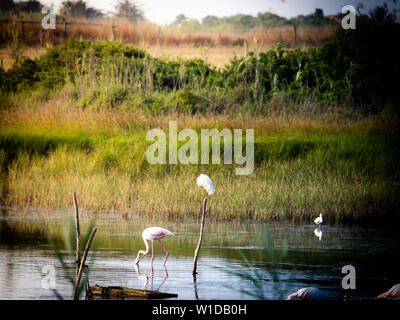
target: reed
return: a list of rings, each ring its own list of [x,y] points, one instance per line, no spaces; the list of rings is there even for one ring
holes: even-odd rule
[[[301,119],[289,120],[282,117],[242,118],[217,117],[213,123],[206,123],[206,119],[180,115],[178,121],[180,128],[188,127],[198,130],[205,124],[209,127],[234,127],[239,124],[246,128],[252,126],[256,129],[255,158],[256,169],[251,176],[240,177],[235,175],[233,165],[148,165],[145,156],[145,152],[150,143],[145,141],[146,130],[156,127],[167,128],[170,117],[149,117],[142,122],[127,123],[136,113],[88,113],[75,123],[82,111],[72,111],[63,118],[54,110],[47,112],[39,108],[24,115],[23,108],[21,112],[9,111],[3,113],[0,134],[1,164],[3,180],[1,195],[5,203],[22,207],[67,208],[71,205],[64,197],[73,190],[82,195],[81,206],[88,210],[117,210],[122,213],[136,213],[150,216],[159,215],[165,218],[190,217],[198,216],[201,199],[195,181],[200,172],[207,172],[212,178],[220,195],[213,198],[213,203],[209,217],[220,219],[238,219],[310,221],[318,212],[324,212],[330,221],[347,221],[358,222],[383,219],[398,211],[397,195],[399,172],[396,165],[398,132],[388,124],[382,124],[380,120],[367,119],[349,122],[332,120]],[[224,151],[221,143],[221,156]]]
[[[311,221],[321,211],[330,222],[390,221],[398,219],[399,206],[398,195],[400,176],[397,164],[400,138],[396,114],[385,107],[385,99],[378,103],[381,114],[368,112],[367,105],[350,104],[349,100],[358,97],[348,88],[346,76],[332,81],[327,62],[334,61],[339,69],[341,56],[329,48],[342,42],[334,41],[318,49],[305,53],[300,50],[284,50],[279,46],[273,51],[248,53],[219,70],[200,60],[165,60],[152,57],[142,50],[116,42],[69,41],[61,47],[49,49],[41,58],[34,61],[26,60],[1,73],[4,94],[0,95],[0,137],[1,199],[5,204],[23,207],[66,208],[70,206],[64,196],[74,191],[82,195],[81,206],[88,210],[117,210],[122,213],[135,213],[151,216],[160,215],[165,218],[193,217],[199,214],[200,193],[195,182],[199,173],[208,173],[217,189],[208,217],[219,219],[238,219]],[[146,161],[145,152],[150,144],[145,138],[148,130],[155,128],[167,129],[170,120],[177,120],[179,129],[190,128],[198,131],[206,128],[255,129],[255,171],[249,176],[236,176],[233,165],[151,165]],[[366,84],[370,79],[362,78],[359,85],[370,94],[374,91]],[[335,59],[319,60],[324,54],[333,53]],[[321,65],[317,71],[313,58]],[[225,146],[221,143],[221,156]]]

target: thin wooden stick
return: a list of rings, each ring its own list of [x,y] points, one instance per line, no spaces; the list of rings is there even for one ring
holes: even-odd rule
[[[76,235],[76,282],[78,285],[78,275],[80,267],[80,234],[79,217],[79,213],[77,201],[76,197],[76,193],[74,191],[73,195],[75,211],[75,215]]]
[[[89,252],[92,241],[97,231],[97,228],[94,228],[91,235],[89,240],[84,251],[80,265],[79,272],[78,271],[76,286],[78,286],[80,281],[81,277],[85,264],[88,253]]]
[[[193,277],[196,277],[197,271],[196,273],[197,267],[197,262],[199,250],[200,250],[203,238],[204,228],[205,222],[206,208],[207,200],[207,196],[203,201],[203,208],[202,213],[201,226],[199,240],[197,247],[195,251],[193,266],[193,272],[192,270]]]

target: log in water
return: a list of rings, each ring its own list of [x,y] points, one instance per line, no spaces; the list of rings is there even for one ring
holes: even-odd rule
[[[157,291],[148,290],[115,286],[110,286],[106,287],[97,285],[93,286],[90,286],[87,294],[89,298],[94,297],[110,298],[119,299],[126,299],[130,298],[137,299],[154,299],[171,298],[175,298],[179,295],[172,293],[168,293]]]

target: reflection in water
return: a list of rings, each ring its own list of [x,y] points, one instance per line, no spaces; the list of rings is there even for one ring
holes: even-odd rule
[[[134,266],[137,276],[139,279],[143,279],[145,280],[145,284],[143,288],[145,290],[149,290],[153,291],[154,269],[152,264],[151,268],[150,287],[151,288],[148,288],[149,276],[145,273],[140,273],[140,269],[138,264],[134,264]],[[168,277],[168,272],[166,267],[164,265],[165,275],[165,276],[161,283],[157,289],[154,290],[159,291],[164,284]]]
[[[133,271],[132,265],[137,251],[143,248],[142,230],[153,224],[158,217],[145,218],[134,216],[126,217],[105,213],[98,216],[97,225],[99,230],[94,241],[98,251],[90,275],[90,283],[107,286],[142,287],[160,289],[165,292],[177,293],[180,299],[286,299],[288,295],[304,287],[315,287],[338,299],[371,299],[400,281],[396,259],[399,250],[398,231],[394,228],[329,225],[316,229],[317,233],[323,230],[324,241],[317,241],[314,226],[288,223],[262,223],[250,221],[241,222],[233,221],[228,222],[208,221],[201,255],[198,262],[199,273],[194,283],[192,274],[193,252],[198,240],[198,221],[163,221],[167,229],[176,231],[176,235],[168,240],[168,249],[171,253],[168,262],[168,272],[163,266],[164,251],[161,246],[155,246],[154,270],[150,270],[150,260],[144,261],[142,268],[148,265],[147,269]],[[54,293],[41,287],[42,276],[39,271],[45,265],[54,265],[56,270],[56,288],[63,297],[70,297],[72,287],[64,275],[63,268],[55,256],[51,242],[59,244],[62,254],[67,256],[68,248],[63,247],[63,227],[68,221],[70,212],[48,214],[31,212],[24,214],[17,211],[0,212],[0,299],[55,299]],[[343,291],[341,286],[343,265],[355,265],[357,272],[357,290]],[[91,216],[83,214],[81,218],[82,230],[88,228]],[[71,259],[68,263],[70,275],[75,274],[75,263]],[[270,235],[263,240],[260,235],[267,225]]]
[[[199,300],[198,294],[196,281],[196,277],[193,277],[193,284],[194,294],[194,298],[195,300]]]
[[[322,234],[323,234],[322,230],[318,229],[320,228],[315,228],[317,229],[314,229],[314,233],[317,238],[319,238],[320,241],[322,238]]]

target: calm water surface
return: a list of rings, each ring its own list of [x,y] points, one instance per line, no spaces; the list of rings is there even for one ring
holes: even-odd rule
[[[178,299],[286,299],[289,294],[303,287],[312,286],[325,290],[331,299],[372,299],[400,281],[399,269],[396,263],[400,246],[398,228],[364,227],[325,225],[319,229],[322,233],[321,240],[315,233],[315,225],[307,224],[240,222],[225,222],[207,221],[203,243],[199,256],[197,282],[193,282],[192,271],[194,250],[197,244],[200,224],[198,220],[159,223],[157,219],[145,218],[135,216],[125,218],[118,215],[105,213],[98,216],[96,224],[98,230],[95,238],[96,256],[90,272],[90,284],[159,290],[178,294]],[[56,299],[52,291],[41,288],[44,279],[43,266],[54,265],[56,278],[56,289],[65,298],[71,298],[73,288],[66,278],[64,271],[54,252],[54,244],[61,249],[68,263],[67,275],[74,272],[74,260],[69,257],[63,241],[65,231],[69,228],[71,212],[42,213],[35,211],[23,213],[16,210],[3,208],[0,212],[0,299]],[[151,253],[142,259],[137,269],[133,262],[139,249],[145,249],[141,234],[142,230],[150,226],[161,226],[174,232],[176,236],[162,240],[170,253],[166,268],[163,267],[164,252],[158,242],[154,242],[155,256],[153,271],[150,264]],[[353,265],[356,271],[356,290],[343,290],[341,284],[344,276],[341,272],[344,265]],[[81,214],[81,233],[85,233],[90,219],[89,215]]]

